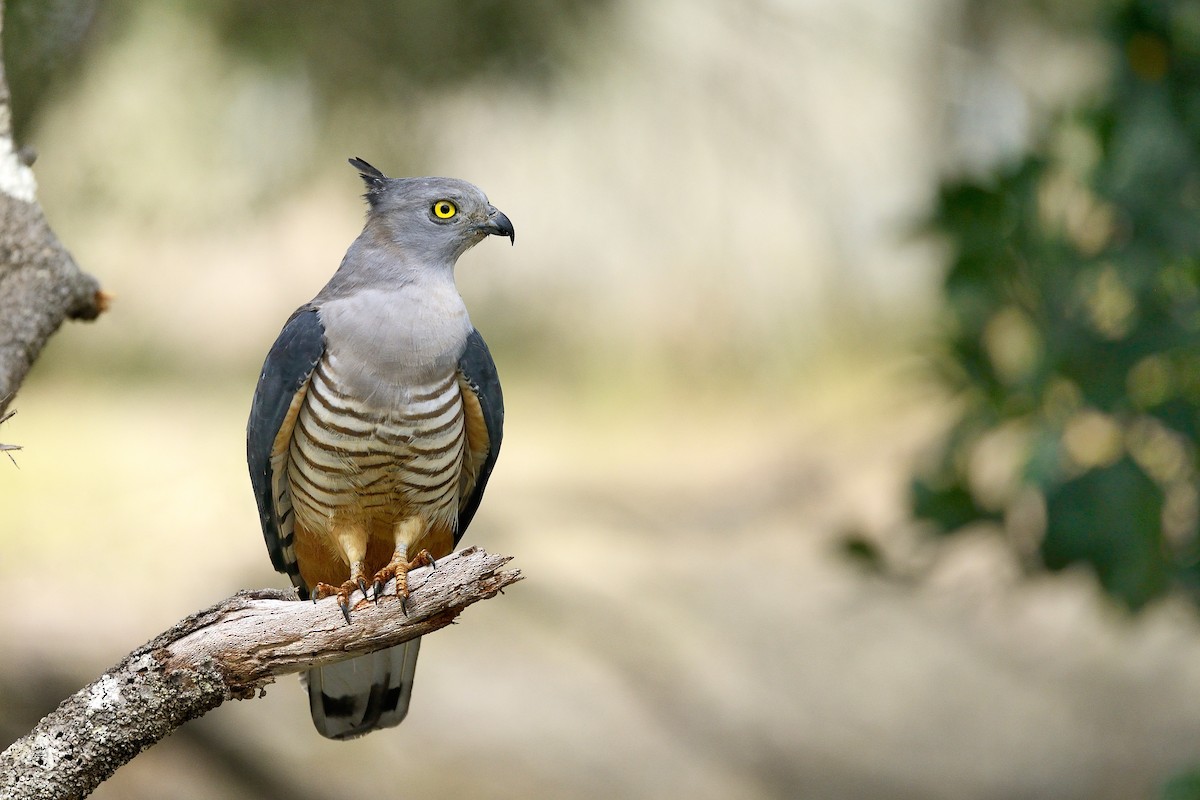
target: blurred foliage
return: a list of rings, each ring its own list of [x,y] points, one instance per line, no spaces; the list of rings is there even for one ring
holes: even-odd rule
[[[579,40],[570,33],[589,19],[587,12],[606,8],[612,0],[462,0],[452,3],[404,0],[374,0],[352,3],[296,3],[289,0],[212,0],[185,5],[189,12],[213,25],[226,46],[249,58],[286,66],[303,65],[323,97],[367,100],[390,97],[410,84],[433,88],[473,80],[485,83],[498,76],[546,81]]]
[[[317,100],[328,112],[343,103],[382,104],[419,100],[417,93],[472,81],[519,80],[528,83],[548,83],[566,61],[573,57],[583,31],[612,6],[612,0],[465,0],[453,3],[400,0],[363,0],[353,3],[298,3],[285,0],[212,0],[197,2],[176,1],[164,4],[187,16],[198,30],[212,30],[229,56],[304,75]],[[116,37],[144,7],[146,0],[8,0],[4,33],[5,57],[13,97],[18,140],[24,137],[49,91],[72,78],[90,47],[100,39]]]
[[[1200,3],[1156,0],[1114,0],[1097,11],[1099,27],[1112,46],[1112,75],[1103,96],[1053,120],[1040,151],[983,179],[965,179],[942,186],[933,222],[952,247],[952,258],[944,283],[947,318],[940,378],[961,400],[963,414],[949,435],[933,471],[913,482],[915,513],[950,532],[984,519],[1000,523],[1031,563],[1057,570],[1078,563],[1091,565],[1107,592],[1134,609],[1178,585],[1200,598],[1200,544],[1197,540],[1197,448],[1200,426]]]
[[[1160,796],[1161,800],[1197,800],[1200,796],[1200,769],[1179,774],[1168,781],[1164,786]]]

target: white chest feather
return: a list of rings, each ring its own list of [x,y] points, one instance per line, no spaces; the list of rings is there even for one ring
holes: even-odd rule
[[[408,401],[386,408],[347,394],[336,362],[324,358],[313,374],[296,422],[289,453],[289,479],[298,519],[310,530],[326,529],[337,516],[390,525],[405,515],[417,514],[452,526],[459,510],[466,455],[466,433],[463,403],[457,373],[450,373],[437,383],[411,387]]]

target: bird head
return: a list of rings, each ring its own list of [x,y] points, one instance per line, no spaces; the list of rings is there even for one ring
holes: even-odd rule
[[[390,178],[363,160],[353,157],[349,162],[357,168],[367,187],[366,198],[369,204],[368,227],[411,256],[453,262],[463,253],[489,235],[507,236],[515,244],[515,231],[509,218],[493,206],[481,190],[472,184],[458,179],[435,177],[409,178]]]

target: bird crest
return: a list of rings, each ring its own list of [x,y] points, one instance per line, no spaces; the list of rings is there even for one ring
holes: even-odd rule
[[[352,157],[347,161],[358,170],[367,187],[367,193],[363,196],[373,207],[377,202],[386,188],[387,183],[390,179],[375,167],[359,157]]]

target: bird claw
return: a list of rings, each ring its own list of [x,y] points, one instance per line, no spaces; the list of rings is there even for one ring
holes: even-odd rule
[[[366,595],[366,581],[360,577],[354,580],[348,580],[339,586],[336,586],[322,582],[317,583],[312,592],[312,598],[314,602],[329,597],[336,597],[338,606],[346,620],[347,624],[351,624],[350,604],[349,600],[350,596],[356,588],[362,591]]]
[[[408,611],[408,600],[410,593],[407,581],[408,572],[421,566],[430,566],[436,569],[436,562],[428,551],[423,549],[410,561],[406,561],[401,557],[394,557],[390,563],[377,572],[373,579],[373,587],[376,604],[382,595],[387,581],[396,578],[396,594],[400,600],[402,612],[407,615]]]

